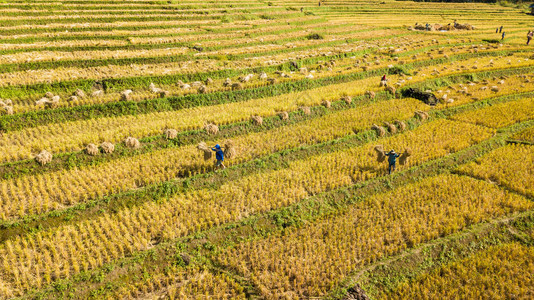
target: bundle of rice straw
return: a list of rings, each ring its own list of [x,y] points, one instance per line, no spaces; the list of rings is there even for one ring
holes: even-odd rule
[[[376,94],[374,93],[376,92],[370,91],[369,90],[365,92],[365,96],[366,95],[371,99],[375,98]]]
[[[340,99],[342,100],[347,104],[351,104],[352,102],[352,97],[348,96],[344,96]]]
[[[120,100],[123,101],[129,101],[131,100],[131,96],[130,96],[133,91],[129,89],[127,90],[125,90],[120,93]]]
[[[43,166],[51,162],[52,160],[52,154],[49,152],[45,150],[42,150],[35,158],[38,163]]]
[[[109,142],[104,142],[99,146],[101,147],[103,152],[109,154],[114,152],[114,144],[113,144]]]
[[[421,120],[425,120],[429,117],[427,112],[421,111],[416,111],[415,114],[415,116],[421,119]]]
[[[197,149],[201,150],[203,152],[204,156],[204,160],[210,160],[212,157],[213,151],[207,146],[205,142],[201,142],[197,145]]]
[[[375,151],[377,155],[377,162],[379,162],[379,163],[384,161],[386,157],[384,150],[382,145],[376,145],[374,148]]]
[[[331,102],[327,100],[323,100],[322,103],[322,105],[326,107],[326,108],[330,108],[331,106]]]
[[[370,128],[374,130],[375,130],[378,136],[381,137],[385,135],[386,131],[384,128],[375,124],[372,124],[374,125]]]
[[[254,124],[260,126],[263,124],[263,119],[262,117],[257,115],[253,115],[251,118]]]
[[[239,82],[231,84],[231,89],[234,90],[239,90],[243,89],[243,84]]]
[[[201,85],[198,89],[198,93],[203,94],[207,93],[207,87],[205,85]]]
[[[385,123],[386,127],[387,127],[389,132],[393,134],[397,133],[397,127],[393,124],[386,122]]]
[[[83,90],[79,89],[78,89],[72,94],[75,96],[79,98],[84,98],[85,96],[85,92]]]
[[[208,134],[213,135],[217,134],[219,131],[219,129],[217,125],[210,123],[206,125],[205,126],[205,130],[206,130]]]
[[[390,92],[395,98],[396,96],[396,91],[395,87],[391,86],[387,86],[386,89],[386,91]]]
[[[173,139],[177,137],[178,133],[179,132],[175,129],[165,129],[163,133],[166,138],[169,139]]]
[[[311,114],[311,110],[310,107],[306,106],[304,106],[300,108],[302,112],[306,115],[310,115]]]
[[[208,77],[204,82],[206,86],[212,84],[213,84],[214,81],[210,78]]]
[[[395,122],[397,126],[397,127],[400,131],[404,131],[406,128],[406,124],[402,121],[396,120]]]
[[[399,157],[399,164],[401,165],[405,165],[407,163],[408,159],[411,155],[411,150],[410,148],[406,148],[404,152]]]
[[[140,144],[139,140],[133,137],[127,137],[124,142],[127,147],[131,149],[136,149],[140,148]]]
[[[236,157],[236,150],[235,148],[232,140],[227,140],[224,145],[224,154],[225,158],[227,158],[231,159]]]
[[[87,145],[85,151],[86,149],[86,153],[92,156],[94,156],[98,154],[99,153],[98,146],[94,144],[91,143]]]
[[[283,112],[279,112],[278,115],[279,116],[281,120],[288,120],[289,118],[289,114],[285,111],[281,111]]]
[[[227,87],[232,85],[232,81],[228,78],[225,78],[227,79],[223,82],[223,86],[226,87]]]

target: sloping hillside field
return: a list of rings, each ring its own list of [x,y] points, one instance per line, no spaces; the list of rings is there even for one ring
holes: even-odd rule
[[[534,29],[534,18],[526,5],[357,0],[220,0],[214,1],[182,0],[0,0],[0,299],[534,299],[534,42],[527,44],[527,34]]]

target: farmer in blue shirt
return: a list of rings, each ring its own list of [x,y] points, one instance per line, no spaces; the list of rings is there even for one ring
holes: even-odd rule
[[[393,172],[395,170],[396,160],[400,155],[398,154],[392,149],[392,150],[384,155],[388,156],[389,169],[388,174],[391,174],[393,168]]]
[[[223,169],[226,168],[223,163],[224,159],[224,153],[222,149],[218,143],[216,146],[215,144],[215,148],[211,148],[211,150],[216,152],[216,160],[215,167],[218,168],[223,167]]]

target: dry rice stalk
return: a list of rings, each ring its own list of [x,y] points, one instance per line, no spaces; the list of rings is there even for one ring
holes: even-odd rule
[[[255,125],[261,126],[263,123],[263,118],[261,116],[255,115],[251,117],[252,120]]]
[[[232,140],[227,140],[224,145],[224,154],[225,158],[229,158],[229,159],[237,157],[236,156],[236,150],[235,148]]]
[[[78,89],[72,94],[75,96],[79,98],[84,98],[85,96],[85,92],[83,90],[79,89]]]
[[[393,134],[397,133],[397,127],[393,124],[386,122],[385,123],[386,127],[387,126],[389,132]]]
[[[386,89],[386,91],[390,92],[395,98],[396,95],[396,91],[395,87],[391,86],[387,86]]]
[[[85,151],[86,149],[86,153],[92,156],[94,156],[98,154],[99,153],[98,146],[94,144],[91,143],[87,145]]]
[[[379,163],[384,161],[386,157],[384,150],[382,145],[378,145],[374,147],[374,149],[377,155],[377,160]]]
[[[107,154],[113,153],[114,151],[114,144],[113,144],[109,142],[104,142],[99,146],[101,147],[103,152]]]
[[[310,107],[304,106],[300,108],[302,112],[306,115],[310,115],[311,114],[311,110]]]
[[[424,120],[428,119],[429,116],[427,112],[421,111],[416,111],[414,115],[422,120]]]
[[[209,85],[213,84],[214,81],[210,78],[208,77],[204,82],[206,86]]]
[[[281,120],[288,120],[289,118],[289,114],[285,111],[281,111],[283,112],[279,112],[278,115],[279,116]]]
[[[323,100],[322,103],[322,105],[326,107],[326,108],[330,108],[331,106],[331,102],[327,100]]]
[[[397,127],[400,131],[404,131],[406,128],[406,124],[402,121],[396,120],[395,122],[397,126]]]
[[[352,97],[348,96],[344,96],[340,99],[342,100],[347,104],[351,104],[352,102]]]
[[[168,139],[173,139],[177,137],[178,133],[179,132],[175,129],[165,129],[164,132],[164,136]]]
[[[213,135],[217,134],[219,131],[219,129],[217,125],[210,123],[205,126],[205,130],[206,130],[208,134]]]
[[[411,155],[411,150],[410,148],[406,148],[404,153],[402,153],[399,157],[399,164],[401,165],[405,165],[408,161],[408,159]]]
[[[204,160],[207,160],[211,159],[213,151],[212,153],[212,151],[206,144],[205,142],[201,142],[197,145],[197,149],[201,150],[203,152],[204,156]]]
[[[78,96],[74,95],[70,96],[67,100],[69,102],[75,101],[79,100]]]
[[[232,81],[228,78],[225,78],[227,79],[223,82],[223,86],[226,87],[227,87],[232,85]]]
[[[198,93],[203,94],[207,93],[207,87],[205,85],[201,85],[198,89]]]
[[[373,126],[371,128],[376,131],[377,135],[380,137],[384,136],[386,132],[385,128],[382,127],[375,124],[373,124]]]
[[[45,150],[42,150],[35,158],[38,163],[43,166],[51,162],[53,157],[51,153]]]

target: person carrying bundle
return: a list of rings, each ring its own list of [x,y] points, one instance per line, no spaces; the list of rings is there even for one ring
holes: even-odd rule
[[[388,157],[389,168],[388,170],[388,174],[391,174],[392,170],[395,171],[396,165],[396,159],[401,155],[397,154],[393,149],[389,152],[384,154]]]
[[[211,148],[212,151],[215,151],[216,155],[216,160],[215,167],[218,168],[222,167],[223,169],[227,168],[224,166],[223,160],[224,162],[224,153],[222,149],[218,143],[214,148]]]
[[[386,87],[387,85],[387,81],[386,74],[384,74],[381,79],[380,81],[380,85],[382,88],[382,86]]]

